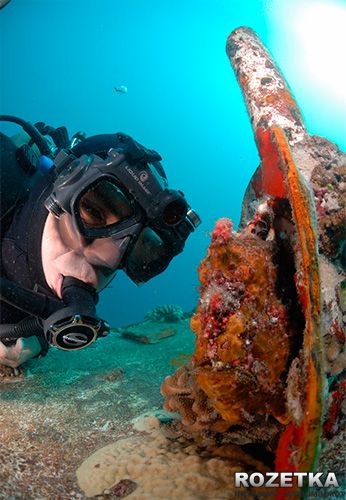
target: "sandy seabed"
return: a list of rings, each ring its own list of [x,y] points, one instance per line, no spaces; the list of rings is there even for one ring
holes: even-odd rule
[[[101,447],[138,434],[131,421],[146,413],[155,414],[162,409],[162,398],[158,389],[165,376],[175,371],[177,367],[170,361],[181,354],[192,353],[194,339],[188,325],[188,319],[174,325],[177,334],[154,344],[144,344],[125,339],[115,332],[106,338],[98,341],[87,349],[76,352],[67,352],[51,349],[46,357],[30,361],[24,369],[24,376],[0,377],[0,424],[1,428],[0,451],[0,499],[18,499],[29,500],[82,499],[87,497],[78,486],[76,471],[83,461]],[[150,324],[146,322],[145,327],[150,329]]]
[[[167,337],[155,344],[140,343],[113,333],[84,350],[69,353],[52,348],[46,357],[30,361],[21,374],[0,377],[0,500],[51,500],[118,499],[127,496],[136,500],[194,500],[240,498],[272,498],[268,491],[240,491],[233,488],[234,471],[244,471],[244,463],[240,459],[225,460],[199,456],[194,446],[187,446],[183,439],[176,442],[167,440],[160,432],[158,420],[153,416],[150,432],[139,424],[146,415],[164,417],[160,387],[166,375],[172,374],[194,349],[194,336],[189,327],[189,319],[173,324],[162,323],[162,329],[175,329],[175,335]],[[343,470],[344,458],[344,439],[341,432],[325,447],[321,463],[323,470]],[[157,325],[146,321],[143,325],[143,334],[157,329]],[[113,478],[118,485],[112,486]]]

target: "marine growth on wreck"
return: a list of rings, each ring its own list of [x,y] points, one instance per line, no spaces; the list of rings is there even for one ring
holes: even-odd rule
[[[200,294],[197,310],[191,321],[191,327],[196,336],[196,346],[192,361],[164,381],[161,390],[165,398],[164,409],[181,413],[181,429],[196,435],[215,433],[230,442],[260,450],[265,460],[277,471],[312,471],[318,466],[330,468],[334,451],[340,449],[340,429],[345,386],[343,381],[345,330],[345,224],[346,156],[331,141],[308,134],[297,105],[285,81],[267,51],[253,31],[247,28],[240,28],[232,32],[227,42],[227,52],[243,93],[252,125],[261,161],[244,196],[241,222],[237,232],[228,218],[218,220],[211,234],[211,242],[206,255],[199,266]],[[278,496],[284,497],[285,491],[280,489]]]

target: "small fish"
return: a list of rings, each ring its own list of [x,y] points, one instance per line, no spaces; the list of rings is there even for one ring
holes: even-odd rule
[[[11,0],[0,0],[0,10],[6,6],[10,1]]]
[[[123,85],[115,87],[114,86],[114,90],[119,93],[127,93],[128,91],[127,87]]]

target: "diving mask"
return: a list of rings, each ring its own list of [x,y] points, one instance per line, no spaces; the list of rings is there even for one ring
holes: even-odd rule
[[[175,255],[181,252],[188,236],[200,223],[199,217],[189,206],[182,192],[168,189],[167,181],[160,161],[161,157],[154,151],[146,149],[131,138],[123,134],[115,134],[119,146],[109,150],[105,159],[95,155],[84,155],[79,158],[62,151],[56,158],[55,163],[57,175],[52,191],[45,204],[46,208],[59,218],[65,213],[70,213],[75,228],[89,241],[106,239],[117,241],[126,238],[127,248],[122,259],[121,266],[134,282],[139,283],[147,281],[164,270]]]

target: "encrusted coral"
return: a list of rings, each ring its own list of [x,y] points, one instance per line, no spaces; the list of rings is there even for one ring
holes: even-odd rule
[[[200,387],[195,379],[193,366],[189,364],[181,367],[171,376],[167,376],[161,387],[161,392],[165,397],[164,410],[171,412],[179,412],[181,418],[181,422],[185,430],[192,433],[207,430],[209,431],[222,432],[228,429],[230,425],[221,416],[219,412],[215,409],[205,393]]]
[[[171,304],[161,305],[156,307],[150,311],[145,315],[145,320],[155,321],[160,322],[178,322],[185,318],[185,314],[181,307],[177,305]]]
[[[346,221],[346,155],[338,149],[336,145],[322,138],[314,136],[309,139],[309,147],[313,158],[317,164],[312,172],[310,181],[314,194],[319,226],[319,246],[320,252],[324,254],[329,258],[338,263],[345,259]]]
[[[242,445],[253,443],[259,443],[270,451],[274,451],[277,444],[278,433],[283,428],[278,422],[268,416],[253,416],[252,421],[246,426],[232,425],[222,417],[220,413],[215,409],[212,401],[198,384],[194,365],[192,362],[180,368],[171,376],[167,376],[161,387],[161,393],[165,396],[164,409],[170,412],[179,412],[181,420],[178,433],[197,435],[199,440],[211,443],[231,443]]]

